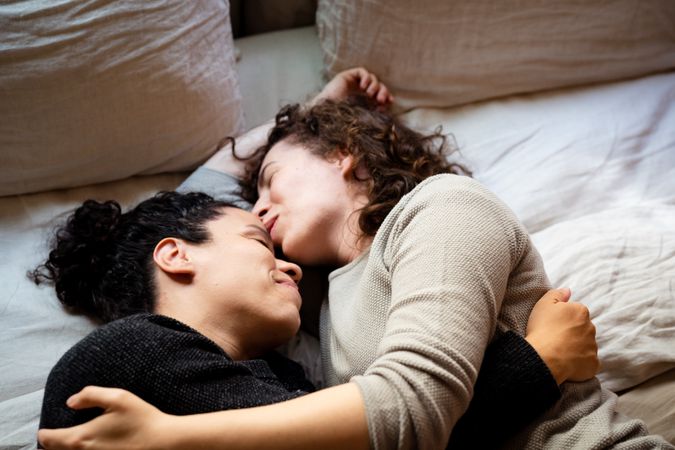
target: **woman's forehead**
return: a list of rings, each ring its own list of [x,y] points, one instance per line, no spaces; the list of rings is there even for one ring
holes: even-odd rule
[[[261,222],[257,216],[246,210],[234,207],[224,207],[224,213],[214,221],[214,226],[223,229],[228,229],[232,231],[249,226],[249,225],[260,226]]]

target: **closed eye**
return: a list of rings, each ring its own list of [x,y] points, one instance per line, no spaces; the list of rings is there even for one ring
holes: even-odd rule
[[[267,249],[273,252],[273,250],[270,246],[269,243],[261,239],[254,239],[261,244]]]
[[[268,232],[262,226],[258,225],[249,224],[246,228],[247,231],[245,236],[255,240],[272,252],[274,252],[272,240]]]
[[[258,181],[258,187],[259,189],[264,186],[269,186],[276,171],[268,175],[268,168],[275,165],[277,161],[271,161],[262,168],[259,174]]]

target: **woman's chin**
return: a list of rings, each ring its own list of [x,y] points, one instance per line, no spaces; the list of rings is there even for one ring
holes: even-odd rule
[[[311,250],[315,247],[311,245],[306,245],[299,248],[290,245],[286,247],[282,247],[283,255],[289,260],[297,264],[310,267],[315,266],[320,266],[331,265],[331,262],[327,256]]]

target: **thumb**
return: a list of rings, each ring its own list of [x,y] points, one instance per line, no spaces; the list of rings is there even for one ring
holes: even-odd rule
[[[571,289],[566,287],[564,288],[555,289],[561,294],[561,298],[559,298],[560,303],[561,302],[567,302],[570,300],[571,296]]]
[[[87,386],[77,393],[71,396],[66,402],[68,407],[76,410],[97,407],[106,410],[120,403],[122,395],[126,392],[120,389],[94,386]]]
[[[552,289],[547,292],[542,299],[543,300],[550,302],[554,304],[560,302],[567,302],[570,298],[571,294],[571,290],[568,288],[559,288],[557,289]]]

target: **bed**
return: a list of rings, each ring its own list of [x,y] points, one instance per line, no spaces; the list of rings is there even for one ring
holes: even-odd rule
[[[96,82],[74,76],[84,66],[71,63],[72,71],[52,78],[57,82],[29,91],[45,79],[28,76],[19,49],[32,39],[41,43],[31,48],[53,51],[55,33],[35,32],[21,36],[21,28],[48,20],[79,22],[59,36],[68,36],[67,45],[57,46],[61,56],[92,37],[76,36],[83,28],[101,25],[91,13],[98,7],[82,0],[48,8],[38,2],[20,2],[0,7],[0,29],[12,38],[0,40],[0,172],[0,240],[4,254],[0,262],[0,449],[34,449],[44,383],[52,366],[69,347],[97,326],[84,318],[63,312],[50,286],[35,286],[25,275],[44,259],[51,230],[77,205],[88,198],[116,200],[129,206],[157,191],[173,189],[212,152],[221,135],[239,133],[270,118],[285,103],[303,101],[320,88],[326,75],[349,65],[365,64],[360,41],[367,31],[389,46],[401,14],[402,2],[369,2],[355,13],[350,1],[320,2],[316,25],[232,39],[227,1],[185,5],[177,1],[117,2],[128,9],[113,16],[127,24],[170,12],[174,26],[188,34],[203,29],[205,34],[191,43],[189,58],[182,60],[174,45],[180,32],[151,50],[160,53],[170,48],[182,63],[170,70],[195,71],[198,76],[177,82],[172,72],[147,71],[134,73],[133,82],[115,82],[114,75],[130,70],[135,58],[97,72]],[[369,59],[371,68],[391,85],[405,121],[418,129],[432,130],[441,124],[460,150],[458,154],[478,179],[505,200],[525,224],[542,256],[553,285],[571,287],[574,300],[588,305],[597,328],[602,368],[599,376],[604,386],[618,393],[620,411],[645,420],[650,430],[675,443],[675,71],[675,8],[654,0],[631,12],[633,21],[645,26],[644,10],[655,9],[663,30],[661,47],[654,45],[656,30],[639,38],[650,44],[649,51],[632,46],[633,54],[620,55],[626,70],[613,68],[570,79],[547,80],[542,72],[526,91],[518,82],[480,97],[486,86],[502,83],[475,75],[469,80],[458,78],[459,92],[424,90],[448,83],[442,76],[421,77],[414,83],[390,66],[402,57],[395,53]],[[443,2],[424,1],[429,16],[412,18],[442,26]],[[628,8],[636,2],[596,2],[598,8]],[[170,85],[172,101],[165,105],[157,87]],[[114,113],[116,122],[97,116],[101,103]],[[452,12],[490,17],[486,10],[464,11],[459,8]],[[71,100],[89,108],[85,117],[82,108],[62,109]],[[304,8],[313,2],[289,2],[287,9]],[[141,86],[149,94],[140,102],[133,90]],[[107,96],[98,95],[103,82],[112,83]],[[464,74],[477,62],[468,60],[458,70]],[[502,77],[520,80],[519,75],[504,69]],[[427,63],[436,57],[432,54],[414,54]],[[356,20],[351,14],[376,17],[375,21]],[[591,14],[574,2],[564,2],[584,14]],[[422,74],[432,74],[436,66],[427,70],[412,62]],[[152,32],[167,33],[166,20]],[[529,64],[545,64],[540,53]],[[64,95],[64,86],[74,86],[72,96]],[[345,50],[345,35],[356,45]],[[203,37],[221,31],[218,40]],[[52,103],[40,100],[35,99],[50,94]],[[192,90],[186,94],[179,90],[189,84]],[[147,105],[154,95],[159,106]],[[141,8],[145,16],[133,16]],[[168,64],[165,58],[152,64]]]

